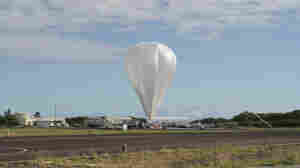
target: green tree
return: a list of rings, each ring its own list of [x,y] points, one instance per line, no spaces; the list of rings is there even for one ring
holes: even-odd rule
[[[8,127],[10,127],[15,126],[19,124],[17,119],[16,115],[12,114],[12,110],[9,108],[5,111],[4,112],[4,116],[1,116],[0,119],[0,124],[4,125]]]
[[[6,122],[7,120],[6,124],[8,127],[12,127],[18,125],[19,123],[17,119],[16,115],[10,115],[6,117]]]
[[[5,126],[7,122],[6,118],[2,115],[0,115],[0,126]]]
[[[67,118],[65,119],[66,123],[67,123],[71,126],[76,127],[83,127],[84,125],[85,120],[86,120],[89,118],[84,116],[80,116],[78,117]]]
[[[8,108],[5,112],[4,110],[4,115],[5,117],[10,116],[12,112],[10,108]]]

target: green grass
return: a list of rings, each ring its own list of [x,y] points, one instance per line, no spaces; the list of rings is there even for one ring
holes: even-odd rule
[[[267,131],[265,130],[270,131],[288,131],[292,130],[296,131],[300,131],[300,128],[260,128],[250,127],[248,128],[246,127],[244,128],[250,131]]]
[[[81,130],[69,129],[51,128],[11,128],[10,131],[10,136],[42,136],[61,135],[76,135],[91,134],[95,132],[96,131],[91,129],[89,130]],[[1,137],[9,135],[8,134],[8,129],[6,128],[1,128],[0,131],[0,135]]]
[[[174,134],[178,133],[195,134],[203,133],[220,132],[235,132],[237,133],[241,131],[267,131],[265,130],[272,131],[289,131],[293,130],[298,131],[298,129],[300,133],[300,128],[275,128],[271,129],[253,128],[235,129],[229,130],[231,129],[224,130],[220,129],[210,130],[129,130],[125,132],[121,130],[112,130],[90,129],[78,129],[58,128],[11,128],[10,131],[10,136],[52,136],[59,135],[57,136],[66,135],[87,135],[91,134],[96,135],[122,134]],[[0,128],[0,137],[4,137],[8,135],[8,129],[6,128]]]
[[[65,135],[87,135],[91,134],[98,135],[121,134],[160,134],[181,133],[193,133],[197,134],[198,133],[210,132],[212,131],[202,130],[129,130],[125,132],[121,130],[111,130],[91,129],[75,129],[55,128],[14,128],[10,129],[10,136],[44,136]],[[3,137],[8,135],[8,129],[6,128],[1,128],[0,131],[0,137]]]
[[[148,151],[127,153],[113,154],[109,154],[107,153],[99,155],[95,153],[89,156],[78,156],[62,158],[42,158],[31,161],[24,161],[5,163],[0,163],[0,167],[7,167],[9,163],[11,167],[20,168],[29,168],[34,167],[47,168],[72,168],[70,167],[83,168],[93,167],[100,168],[244,168],[256,166],[271,166],[280,165],[284,166],[300,164],[300,146],[295,146],[283,147],[275,145],[271,152],[268,146],[237,147],[226,145],[228,146],[218,146],[217,148],[205,149],[161,149],[160,151],[152,152]]]

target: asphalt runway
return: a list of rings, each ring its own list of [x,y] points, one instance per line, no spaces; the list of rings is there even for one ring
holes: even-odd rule
[[[133,151],[152,150],[158,150],[162,148],[175,148],[179,147],[184,148],[203,148],[212,147],[216,145],[220,145],[227,144],[244,146],[249,145],[259,145],[268,143],[273,144],[279,144],[300,143],[300,131],[293,130],[289,131],[245,131],[223,132],[202,133],[196,134],[156,134],[132,135],[134,134],[126,135],[84,135],[62,136],[25,137],[10,137],[0,138],[0,161],[10,161],[34,159],[39,157],[56,156],[70,156],[97,153],[112,153],[121,152],[122,145],[127,144],[129,152]]]

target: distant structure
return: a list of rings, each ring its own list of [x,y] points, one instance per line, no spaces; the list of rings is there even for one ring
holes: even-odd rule
[[[58,127],[68,127],[70,126],[66,123],[65,118],[61,117],[63,118],[57,118],[57,116],[55,120],[51,118],[35,118],[33,122],[33,123],[32,127],[33,126],[41,128]]]
[[[29,113],[23,112],[15,112],[14,114],[16,117],[19,125],[24,126],[32,126],[44,128],[51,127],[56,127],[54,126],[60,127],[64,127],[69,125],[65,122],[65,118],[56,118],[55,120],[51,118],[41,117],[40,115],[38,116],[36,115],[30,116]]]
[[[125,125],[127,125],[128,128],[136,128],[140,127],[140,128],[144,127],[144,126],[146,122],[145,120],[139,119],[132,117],[129,116],[127,117],[106,116],[101,116],[99,117],[89,117],[85,122],[85,127],[104,128],[120,128],[124,126]]]
[[[15,112],[15,115],[17,120],[19,124],[19,125],[28,126],[32,126],[33,124],[34,119],[30,117],[30,115],[28,113],[24,112]]]

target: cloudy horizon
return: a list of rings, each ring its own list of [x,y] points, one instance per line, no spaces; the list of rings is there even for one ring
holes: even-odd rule
[[[167,90],[167,94],[160,110],[160,115],[181,116],[198,116],[209,112],[218,111],[217,115],[222,116],[243,111],[247,105],[250,111],[265,112],[285,112],[297,106],[300,95],[298,63],[300,59],[298,50],[300,39],[300,1],[296,0],[188,0],[184,1],[174,0],[58,0],[0,0],[0,108],[10,104],[18,111],[32,112],[37,111],[50,111],[49,106],[55,104],[72,104],[72,111],[79,112],[87,111],[95,114],[99,112],[114,113],[142,111],[136,96],[128,81],[123,65],[123,58],[126,54],[128,47],[142,41],[157,41],[165,44],[174,50],[178,60],[177,71],[171,88]]]

